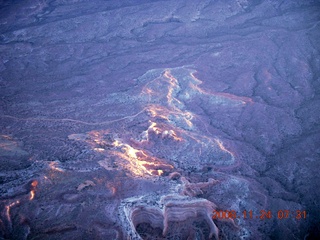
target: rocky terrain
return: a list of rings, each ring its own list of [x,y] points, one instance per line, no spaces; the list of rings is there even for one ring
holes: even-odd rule
[[[1,0],[0,5],[0,239],[171,239],[255,239],[320,239],[320,143],[320,1],[280,0],[206,0],[202,1],[180,0],[119,0],[36,0],[14,1]]]

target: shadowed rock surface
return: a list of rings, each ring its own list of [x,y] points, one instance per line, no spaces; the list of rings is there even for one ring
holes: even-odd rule
[[[196,1],[187,0],[123,1],[50,0],[2,1],[0,8],[0,239],[256,239],[316,239],[320,237],[319,222],[320,178],[318,172],[320,165],[320,41],[320,1],[235,0],[221,1],[216,0]]]

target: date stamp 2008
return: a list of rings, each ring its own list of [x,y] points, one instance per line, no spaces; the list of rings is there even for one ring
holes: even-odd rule
[[[234,210],[213,210],[212,220],[213,219],[249,219],[247,220],[254,219],[258,219],[263,220],[275,218],[280,219],[287,219],[292,218],[298,220],[305,219],[307,218],[307,214],[306,210],[297,210],[293,211],[287,210],[278,210],[277,212],[273,212],[270,210],[262,210],[261,209],[259,213],[256,213],[251,210],[247,211],[247,210],[242,211],[244,212],[239,213]]]

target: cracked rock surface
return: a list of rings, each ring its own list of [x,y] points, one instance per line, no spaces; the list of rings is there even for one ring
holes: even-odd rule
[[[222,1],[214,0],[194,1],[188,0],[122,1],[50,0],[0,1],[0,239],[188,239],[320,239],[320,178],[318,172],[320,165],[320,1],[232,0]]]

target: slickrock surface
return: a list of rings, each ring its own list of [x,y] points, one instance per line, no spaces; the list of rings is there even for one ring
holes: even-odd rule
[[[1,0],[0,5],[0,239],[135,239],[222,239],[263,239],[320,239],[320,62],[320,1],[232,0],[223,1],[161,0],[109,0],[37,0],[11,1]]]

